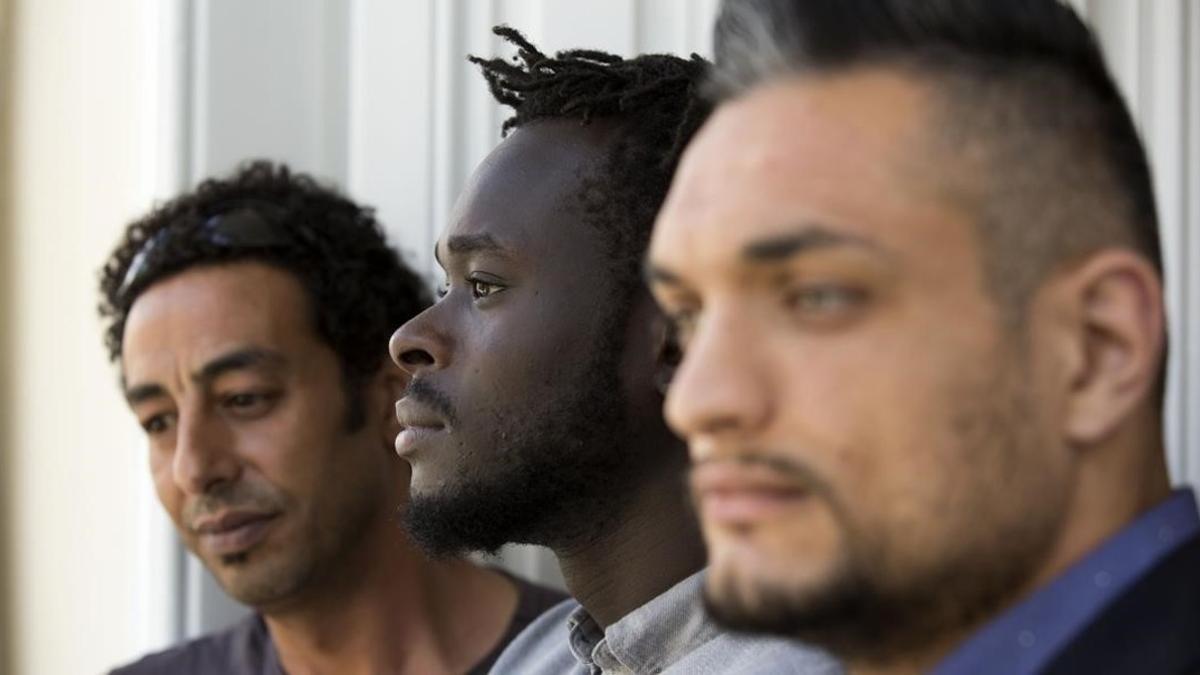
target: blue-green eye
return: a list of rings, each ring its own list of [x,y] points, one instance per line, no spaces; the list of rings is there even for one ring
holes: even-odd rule
[[[866,299],[866,294],[859,289],[831,284],[813,284],[807,285],[788,293],[787,300],[788,305],[794,309],[803,313],[825,315],[849,310],[858,307]]]
[[[670,325],[671,333],[671,338],[680,349],[684,349],[690,340],[694,332],[698,318],[698,312],[691,310],[680,310],[667,315],[667,319]]]

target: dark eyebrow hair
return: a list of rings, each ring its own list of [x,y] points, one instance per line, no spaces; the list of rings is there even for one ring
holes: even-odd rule
[[[210,381],[227,372],[261,367],[280,366],[287,360],[276,352],[258,348],[248,348],[229,353],[216,358],[207,363],[198,371],[192,375],[193,381],[200,382]]]
[[[753,263],[778,263],[800,254],[823,248],[841,246],[854,246],[881,253],[888,252],[873,242],[851,235],[839,233],[822,226],[809,224],[794,232],[769,237],[746,244],[742,249],[742,258]],[[648,258],[643,265],[643,276],[647,285],[660,284],[671,286],[683,285],[683,279],[674,272],[654,265]]]
[[[775,263],[817,249],[847,245],[881,251],[880,247],[876,244],[856,236],[839,233],[818,225],[806,225],[797,232],[774,236],[748,243],[742,248],[742,257],[749,262],[762,263]]]
[[[480,251],[502,251],[506,249],[493,237],[486,233],[472,234],[455,235],[448,238],[445,246],[450,252],[458,254],[469,253]]]
[[[125,390],[125,398],[129,406],[134,406],[155,398],[166,397],[166,391],[161,385],[155,384],[143,384]]]
[[[248,348],[235,351],[218,357],[209,362],[191,376],[192,380],[199,383],[208,382],[227,372],[258,367],[280,366],[286,362],[285,358],[276,352],[258,348]],[[147,383],[134,386],[125,390],[125,399],[131,407],[153,399],[168,396],[166,388],[156,383]]]
[[[507,255],[511,252],[491,235],[487,233],[453,235],[446,240],[445,245],[449,252],[456,254],[468,254],[483,251],[503,254]],[[439,244],[435,243],[433,252],[435,261],[442,267],[446,267],[440,256]]]

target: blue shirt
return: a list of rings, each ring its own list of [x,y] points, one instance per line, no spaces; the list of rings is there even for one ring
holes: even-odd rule
[[[1036,673],[1048,666],[1054,657],[1112,602],[1183,543],[1200,534],[1200,519],[1195,496],[1191,489],[1179,489],[1166,501],[1142,515],[1032,596],[1001,614],[972,636],[938,665],[933,672],[937,675],[972,675]]]

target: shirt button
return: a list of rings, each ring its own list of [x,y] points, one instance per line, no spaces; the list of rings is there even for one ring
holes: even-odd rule
[[[1036,640],[1035,634],[1031,631],[1027,630],[1023,630],[1017,635],[1017,640],[1020,646],[1027,648],[1031,647],[1035,644]]]

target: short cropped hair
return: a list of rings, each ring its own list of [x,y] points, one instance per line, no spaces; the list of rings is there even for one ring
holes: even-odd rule
[[[974,208],[988,287],[1018,324],[1030,297],[1052,272],[1105,247],[1135,249],[1161,273],[1162,264],[1150,167],[1134,122],[1107,67],[1093,33],[1070,7],[1056,0],[724,0],[715,30],[715,72],[708,91],[719,101],[738,97],[761,84],[791,77],[836,74],[862,67],[892,68],[930,88],[936,124],[932,145],[952,168],[937,178]],[[975,150],[969,158],[957,150],[967,145]]]
[[[388,244],[373,212],[306,175],[292,172],[287,166],[259,160],[245,164],[227,178],[214,178],[152,210],[149,214],[131,223],[100,272],[100,316],[106,321],[105,340],[110,359],[120,360],[127,315],[140,294],[157,282],[195,267],[254,260],[293,274],[305,290],[319,337],[337,354],[353,404],[361,382],[377,372],[387,359],[387,341],[392,331],[430,305],[429,293],[421,280]],[[233,245],[213,228],[222,226],[221,219],[245,218],[251,213],[240,244]],[[240,222],[223,223],[236,238]],[[267,236],[247,234],[255,225],[266,230]],[[352,406],[349,415],[353,427],[357,413]]]

